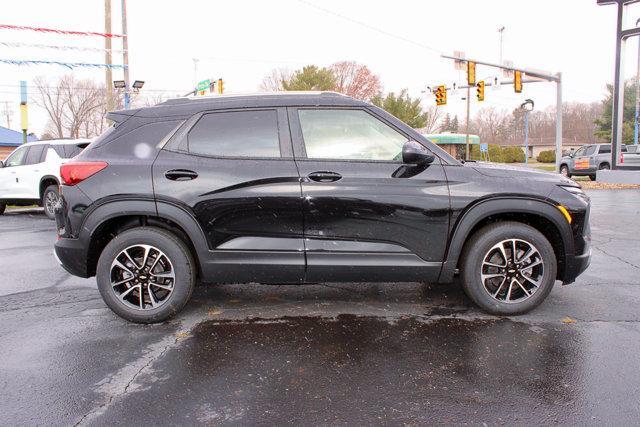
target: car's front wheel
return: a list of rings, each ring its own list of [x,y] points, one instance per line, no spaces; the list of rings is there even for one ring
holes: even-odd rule
[[[99,258],[96,275],[99,290],[106,304],[119,316],[130,321],[140,323],[154,323],[166,320],[181,310],[189,299],[194,287],[196,274],[194,261],[188,248],[183,241],[171,233],[154,227],[138,227],[119,234],[107,244]]]
[[[1,215],[5,212],[6,206],[6,204],[4,203],[0,203],[0,215]]]
[[[462,257],[462,283],[464,291],[474,303],[487,312],[499,315],[514,315],[526,313],[540,304],[550,292],[556,279],[557,263],[553,248],[545,236],[533,227],[517,222],[501,222],[489,225],[476,232],[466,245]]]
[[[59,187],[56,185],[50,185],[44,190],[42,198],[42,205],[44,208],[45,215],[50,219],[53,220],[55,219],[55,207],[58,202],[59,198]]]
[[[569,172],[568,166],[564,165],[563,164],[560,168],[560,174],[568,178],[572,177],[571,176],[571,174]]]

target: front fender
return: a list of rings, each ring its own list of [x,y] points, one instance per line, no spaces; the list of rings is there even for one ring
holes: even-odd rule
[[[510,213],[522,213],[542,217],[550,221],[556,228],[563,243],[565,255],[570,256],[574,255],[574,243],[571,228],[562,214],[551,201],[517,196],[508,196],[481,200],[467,208],[458,218],[450,233],[450,238],[439,280],[440,284],[452,282],[461,252],[472,231],[476,225],[489,216]]]

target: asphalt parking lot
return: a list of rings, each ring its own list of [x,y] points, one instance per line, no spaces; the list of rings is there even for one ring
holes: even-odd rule
[[[592,199],[593,260],[590,268],[571,286],[556,285],[546,303],[530,314],[509,319],[486,316],[470,305],[457,286],[435,286],[416,284],[379,284],[291,286],[234,285],[198,287],[186,311],[168,323],[146,326],[131,324],[116,317],[104,305],[93,281],[72,277],[58,267],[52,255],[54,225],[38,210],[12,211],[0,217],[0,424],[18,425],[136,424],[140,425],[407,424],[637,424],[640,414],[640,210],[640,190],[590,191]]]

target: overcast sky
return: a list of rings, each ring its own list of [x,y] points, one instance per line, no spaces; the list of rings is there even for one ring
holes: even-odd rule
[[[460,49],[469,56],[497,62],[499,57],[499,27],[504,26],[504,58],[519,66],[564,73],[564,101],[596,101],[603,98],[606,83],[612,81],[615,40],[615,6],[596,6],[596,0],[484,0],[375,1],[301,0],[266,1],[262,0],[171,1],[127,0],[131,78],[145,80],[147,93],[181,94],[192,88],[196,80],[223,77],[226,92],[255,92],[263,77],[274,67],[295,69],[307,64],[327,65],[340,60],[353,60],[366,64],[381,77],[386,92],[408,88],[413,96],[421,96],[426,86],[464,80],[464,75],[438,55]],[[22,0],[3,3],[0,23],[99,32],[104,30],[104,0]],[[43,75],[54,81],[70,71],[58,66],[20,67],[0,64],[0,101],[9,101],[15,109],[11,128],[19,129],[19,81]],[[555,86],[550,83],[526,84],[522,94],[515,94],[511,87],[504,87],[498,92],[487,92],[486,101],[480,105],[474,100],[472,112],[485,105],[511,109],[527,98],[533,98],[538,109],[555,104]],[[100,52],[80,52],[8,47],[0,45],[0,59],[41,59],[74,62],[105,62]],[[94,47],[103,47],[103,39],[96,37],[74,37],[1,30],[0,41]],[[635,75],[638,42],[631,40],[627,50],[626,76]],[[39,134],[45,126],[46,116],[32,107],[30,118],[30,129]],[[445,111],[461,115],[465,102],[451,94]],[[77,77],[104,81],[104,70],[75,70]],[[113,33],[120,33],[120,0],[113,0]],[[640,18],[640,7],[631,6],[628,15],[629,24]],[[480,66],[477,73],[480,79],[496,73]],[[434,99],[426,98],[423,103],[430,106]],[[193,58],[199,58],[196,75]],[[0,117],[0,124],[6,125],[6,117]],[[114,79],[121,77],[121,71],[116,71]],[[117,54],[113,62],[121,62]]]

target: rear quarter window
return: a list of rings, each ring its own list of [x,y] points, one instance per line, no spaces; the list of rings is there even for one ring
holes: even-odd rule
[[[112,139],[103,138],[102,136],[91,144],[87,149],[103,150],[107,150],[110,155],[128,157],[132,156],[139,159],[151,158],[159,149],[158,144],[168,135],[178,128],[185,121],[181,120],[173,120],[169,121],[162,121],[143,124],[127,132]],[[113,133],[117,128],[113,127],[106,132]]]

